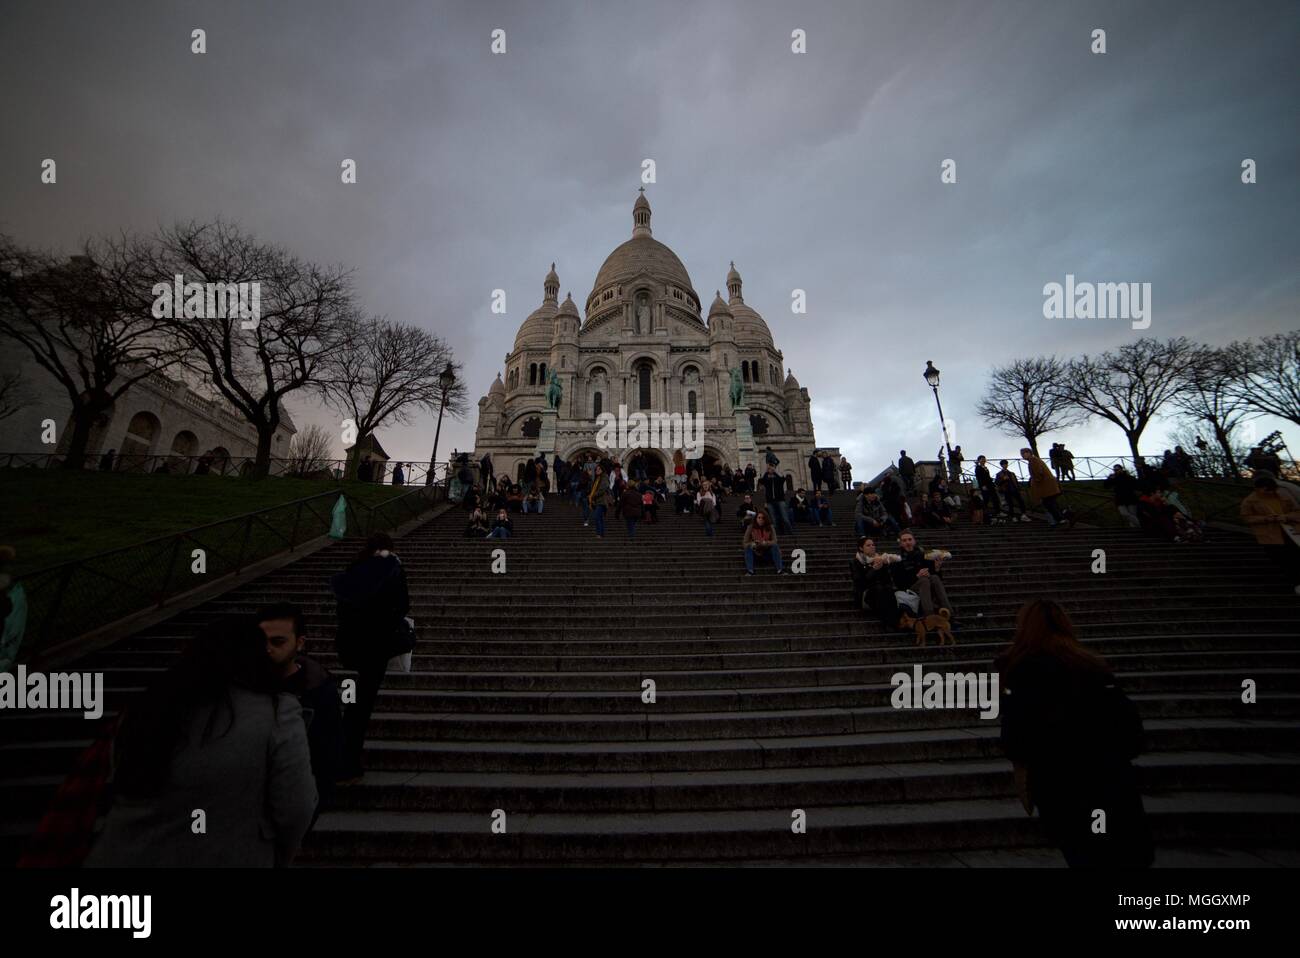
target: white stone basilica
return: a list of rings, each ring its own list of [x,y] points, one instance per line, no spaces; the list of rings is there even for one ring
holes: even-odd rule
[[[566,459],[586,451],[596,452],[597,416],[625,405],[629,412],[703,413],[705,468],[720,463],[734,469],[751,461],[763,473],[763,450],[770,446],[780,460],[779,472],[792,474],[799,485],[808,482],[807,459],[816,447],[808,393],[791,374],[782,377],[783,359],[762,316],[743,301],[741,278],[733,264],[726,277],[727,301],[716,295],[704,319],[701,303],[684,266],[671,249],[651,236],[651,207],[642,192],[634,202],[632,237],[612,251],[601,267],[585,303],[585,323],[570,295],[558,303],[560,282],[553,266],[545,278],[543,303],[523,321],[501,373],[479,403],[475,457],[491,452],[497,474],[520,475],[525,461],[537,453],[545,419],[543,446]],[[648,449],[651,474],[672,473],[672,450]],[[738,413],[732,409],[729,393],[732,368],[740,370],[746,396]],[[547,405],[547,384],[554,371],[564,392],[554,414]],[[634,450],[604,450],[626,459]]]

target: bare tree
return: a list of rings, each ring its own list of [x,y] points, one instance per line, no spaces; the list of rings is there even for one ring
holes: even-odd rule
[[[1066,364],[1052,356],[1018,360],[993,370],[990,382],[976,409],[986,425],[1007,435],[1023,437],[1037,455],[1037,439],[1046,433],[1077,424],[1085,418],[1085,414],[1066,399],[1057,387],[1066,374]]]
[[[31,400],[20,374],[15,371],[0,372],[0,421],[8,418],[27,406]]]
[[[66,468],[82,469],[93,425],[128,388],[177,362],[177,353],[165,334],[164,324],[147,312],[133,308],[133,279],[145,247],[129,237],[84,242],[81,254],[66,261],[57,255],[23,248],[8,237],[0,236],[0,335],[18,343],[30,353],[37,365],[53,375],[67,393],[71,409],[71,430],[64,458]]]
[[[331,407],[355,424],[357,439],[350,455],[349,475],[356,469],[356,449],[383,424],[409,424],[419,411],[435,411],[443,400],[442,374],[450,366],[455,377],[446,392],[445,412],[459,420],[469,409],[466,387],[450,347],[439,337],[417,327],[378,318],[356,324],[351,347],[333,354],[322,377],[321,387]]]
[[[304,477],[327,468],[332,458],[333,441],[330,433],[318,424],[312,424],[292,437],[288,452],[288,473],[293,476]]]
[[[1143,338],[1094,358],[1086,356],[1071,362],[1057,388],[1064,399],[1084,413],[1106,419],[1123,429],[1136,466],[1142,463],[1139,447],[1141,435],[1157,413],[1185,388],[1185,373],[1197,354],[1197,347],[1183,336],[1165,341]]]
[[[1265,337],[1260,340],[1234,343],[1225,350],[1227,367],[1231,376],[1230,388],[1233,395],[1256,414],[1277,416],[1300,426],[1300,329]]]
[[[1203,428],[1210,431],[1220,450],[1213,458],[1222,475],[1240,478],[1238,444],[1232,438],[1237,428],[1248,419],[1258,415],[1240,389],[1234,368],[1238,361],[1235,352],[1238,347],[1223,349],[1195,347],[1182,377],[1182,387],[1171,399],[1172,404],[1196,430]]]
[[[228,309],[198,318],[185,316],[174,308],[169,327],[185,349],[185,364],[204,377],[250,423],[257,435],[256,457],[250,475],[261,478],[268,473],[273,437],[282,420],[281,408],[285,395],[315,385],[331,356],[348,347],[353,315],[349,272],[338,266],[324,267],[300,260],[281,248],[260,242],[226,222],[181,224],[161,232],[158,258],[154,265],[155,282],[181,275],[186,283],[223,284],[228,290],[235,284],[256,284],[260,299],[260,314],[253,322]]]
[[[1227,444],[1207,442],[1202,434],[1204,423],[1200,420],[1184,417],[1170,433],[1170,441],[1180,446],[1193,457],[1199,478],[1240,476],[1239,467],[1249,449],[1249,445],[1241,441],[1234,431],[1229,431],[1225,438]],[[1198,439],[1206,444],[1203,450],[1197,444]]]

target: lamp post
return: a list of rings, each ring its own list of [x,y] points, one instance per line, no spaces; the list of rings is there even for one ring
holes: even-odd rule
[[[932,388],[934,395],[943,433],[944,441],[950,463],[952,461],[953,451],[951,446],[944,416],[939,398],[938,389],[940,378],[940,371],[932,365],[932,361],[928,360],[923,376],[928,385]]]
[[[455,372],[450,361],[439,377],[439,383],[441,390],[438,419],[428,473],[426,479],[426,485],[431,485],[434,481],[437,451],[439,442],[441,425],[446,402],[450,391],[455,383]]]

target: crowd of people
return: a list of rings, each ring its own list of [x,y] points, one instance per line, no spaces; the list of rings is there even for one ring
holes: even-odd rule
[[[354,695],[340,703],[339,682],[304,650],[308,633],[302,609],[285,602],[214,622],[184,649],[178,663],[103,731],[91,753],[102,764],[86,774],[112,780],[110,810],[85,862],[90,865],[288,865],[337,788],[362,780],[364,744],[381,685],[391,668],[409,668],[415,637],[405,570],[388,535],[376,534],[331,581],[337,612],[335,645],[340,665],[356,674]],[[1130,762],[1141,748],[1141,722],[1104,661],[1081,644],[1065,610],[1049,600],[1034,600],[1020,610],[1010,647],[996,660],[1004,692],[1002,741],[1026,812],[1036,809],[1070,865],[1149,865],[1152,845]],[[604,537],[607,517],[622,520],[631,539],[641,523],[658,523],[661,509],[698,517],[707,536],[724,525],[740,532],[745,576],[765,565],[785,574],[780,538],[804,526],[836,525],[830,496],[847,473],[823,462],[813,489],[795,488],[769,449],[761,471],[676,461],[673,477],[649,476],[646,462],[585,454],[568,461],[536,458],[518,481],[494,476],[488,456],[460,490],[470,538],[510,538],[517,518],[545,512],[548,497]],[[888,630],[900,630],[903,617],[943,616],[959,629],[943,576],[950,553],[922,548],[918,536],[964,521],[984,525],[1029,521],[1019,479],[1004,459],[996,472],[984,456],[977,457],[969,486],[955,486],[938,474],[923,485],[904,451],[897,472],[857,492],[853,520],[857,543],[848,567],[853,605]],[[1127,523],[1178,542],[1196,541],[1203,531],[1178,496],[1178,474],[1150,465],[1134,475],[1118,464],[1105,483]],[[1263,470],[1241,506],[1241,516],[1278,567],[1300,576],[1300,499]],[[1050,526],[1070,526],[1055,468],[1025,448],[1030,493],[1040,502]],[[1088,809],[1111,809],[1110,839],[1098,842],[1088,828]],[[193,841],[193,809],[221,829],[219,841]],[[880,548],[878,540],[897,540],[895,551]]]

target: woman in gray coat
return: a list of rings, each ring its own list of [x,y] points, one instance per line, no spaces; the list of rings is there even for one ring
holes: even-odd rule
[[[85,864],[91,867],[265,867],[289,865],[312,821],[317,801],[303,712],[294,695],[278,693],[262,630],[250,618],[231,618],[210,625],[184,652],[179,662],[126,713],[113,746],[112,804],[103,830]]]

